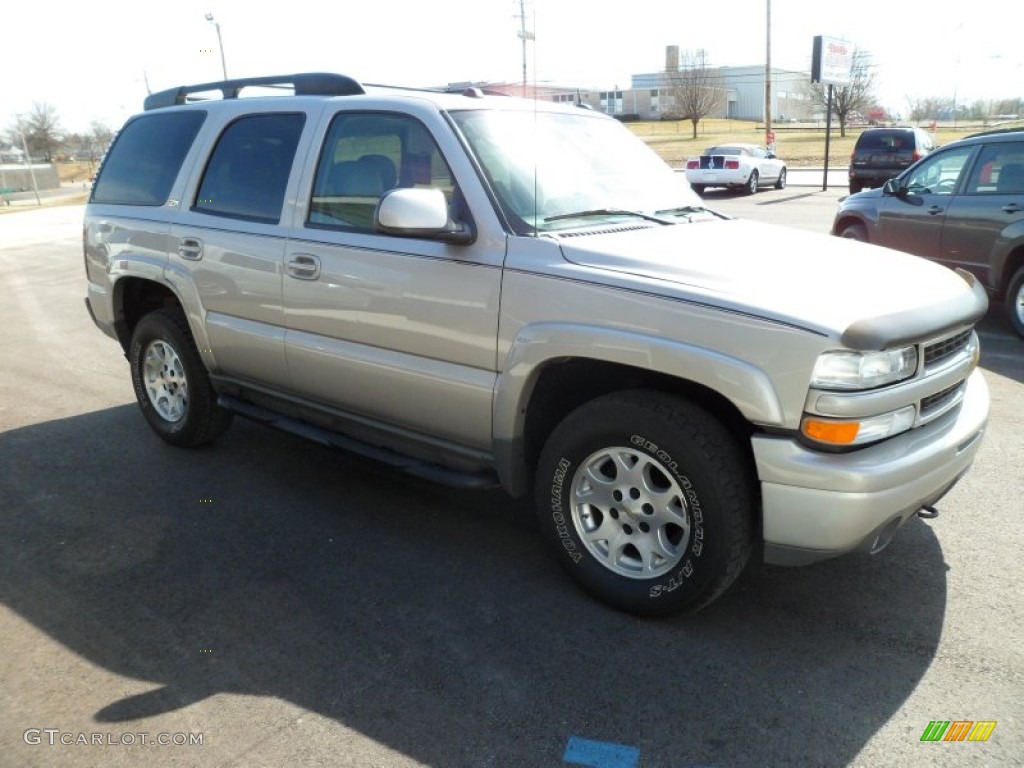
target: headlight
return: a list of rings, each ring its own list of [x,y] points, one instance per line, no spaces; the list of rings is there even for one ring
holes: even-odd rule
[[[832,351],[821,354],[815,365],[811,381],[813,387],[824,389],[857,390],[872,389],[903,380],[914,375],[917,367],[917,352],[914,346],[889,350],[865,352],[847,351]]]

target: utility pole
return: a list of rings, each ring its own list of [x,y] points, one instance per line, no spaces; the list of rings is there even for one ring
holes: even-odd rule
[[[765,143],[769,148],[774,143],[773,139],[771,105],[771,0],[766,0],[766,53],[765,76]]]
[[[534,33],[526,28],[525,0],[519,0],[519,13],[517,17],[520,21],[520,29],[516,32],[521,41],[522,51],[522,95],[525,99],[527,95],[527,41],[536,39]]]

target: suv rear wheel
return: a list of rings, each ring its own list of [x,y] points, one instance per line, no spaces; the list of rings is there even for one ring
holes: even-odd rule
[[[536,500],[541,528],[557,550],[564,567],[583,588],[608,604],[638,614],[659,614],[682,610],[694,611],[713,601],[739,576],[752,551],[753,484],[750,471],[729,431],[705,410],[685,400],[657,392],[635,390],[601,397],[576,409],[554,430],[543,450],[537,470]]]
[[[1018,335],[1024,337],[1024,267],[1020,267],[1011,280],[1007,294],[1006,303],[1008,314],[1011,324]]]
[[[195,345],[184,314],[179,308],[166,308],[149,313],[140,320],[133,333],[129,355],[133,385],[139,406],[152,429],[165,441],[176,446],[191,447],[211,442],[221,435],[231,423],[232,414],[216,405],[216,396]]]

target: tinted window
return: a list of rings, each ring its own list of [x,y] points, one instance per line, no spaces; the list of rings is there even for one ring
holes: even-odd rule
[[[133,119],[120,131],[102,166],[91,197],[92,202],[147,205],[161,205],[166,202],[181,165],[206,116],[203,111],[183,111],[143,115]]]
[[[889,151],[905,149],[910,150],[914,148],[914,134],[909,131],[866,131],[858,138],[857,149],[887,150]]]
[[[281,215],[286,188],[297,145],[305,120],[304,114],[274,113],[247,116],[235,120],[222,133],[206,168],[193,209],[204,213],[276,224]]]
[[[334,118],[323,146],[314,183],[308,223],[313,226],[349,229],[373,230],[375,207],[382,194],[393,187],[430,187],[442,189],[450,205],[454,192],[454,181],[445,160],[426,128],[416,120],[406,116],[386,114],[342,113]]]
[[[973,170],[966,192],[970,194],[1024,194],[1024,142],[1006,142],[986,145],[981,152]]]

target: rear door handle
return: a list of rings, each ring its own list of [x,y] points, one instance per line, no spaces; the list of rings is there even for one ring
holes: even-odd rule
[[[182,238],[177,249],[178,253],[182,258],[190,260],[197,261],[202,258],[202,241],[196,238]]]
[[[315,255],[298,253],[292,255],[287,264],[287,268],[289,275],[296,279],[309,280],[315,280],[319,278],[321,267],[319,258]]]
[[[1022,208],[1020,204],[1014,202],[1008,204],[1001,207],[1001,210],[1007,213],[1016,213],[1021,212],[1024,208]]]

